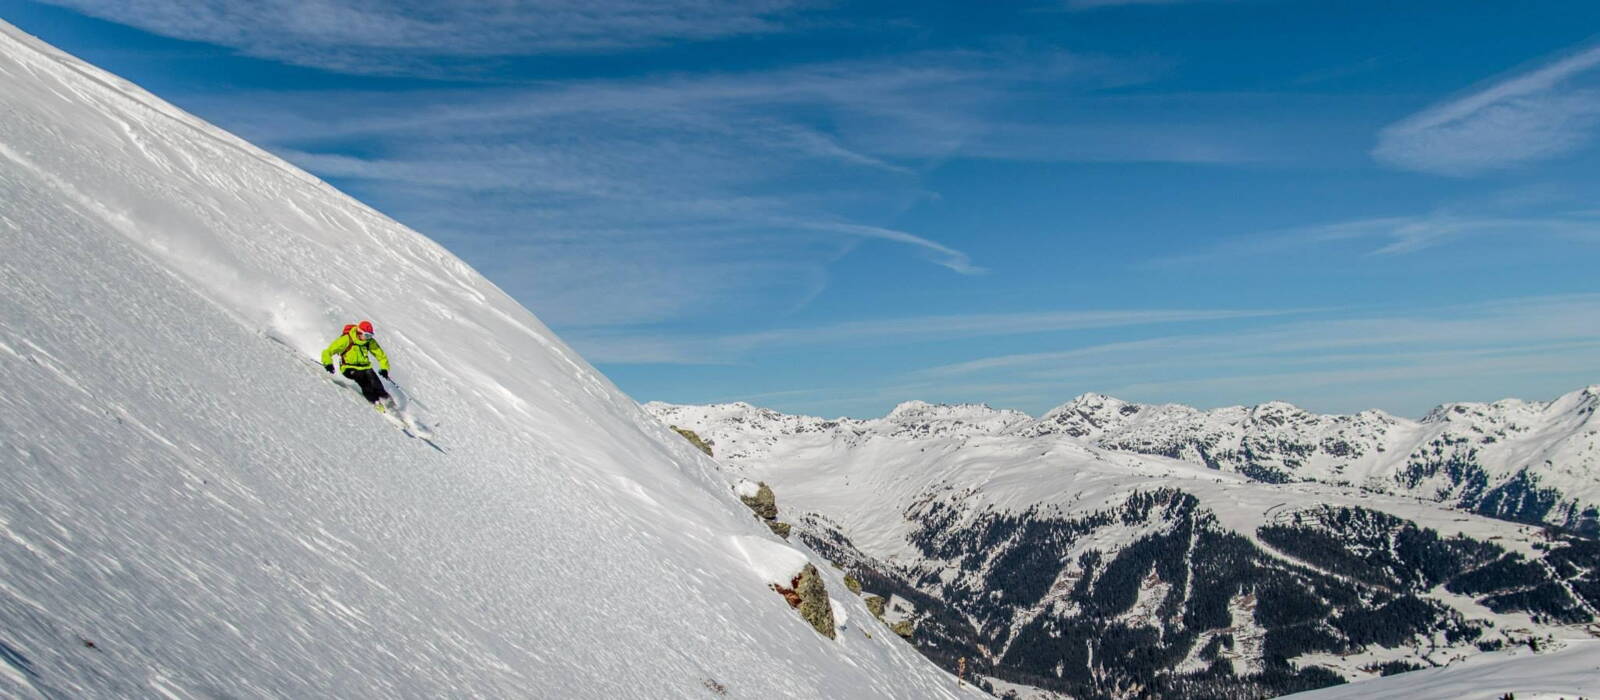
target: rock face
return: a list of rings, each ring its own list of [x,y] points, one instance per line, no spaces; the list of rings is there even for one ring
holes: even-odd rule
[[[750,496],[741,494],[741,501],[763,520],[776,520],[778,513],[774,492],[766,483],[760,483],[755,494]]]
[[[790,606],[796,609],[802,618],[814,628],[818,633],[831,639],[836,637],[835,622],[830,601],[821,575],[813,565],[807,564],[787,588],[774,584],[773,588],[789,602]]]
[[[887,599],[881,596],[873,595],[865,598],[865,602],[870,613],[875,617],[881,620],[883,617],[886,609]]]
[[[835,620],[825,586],[821,576],[814,566],[807,565],[796,582],[796,589],[801,601],[798,608],[800,614],[818,633],[831,639],[835,637]]]
[[[675,426],[668,426],[674,431],[682,436],[697,448],[708,456],[714,456],[712,444],[705,441],[693,431]]]
[[[775,495],[771,488],[766,483],[752,484],[744,481],[738,488],[738,494],[742,502],[754,512],[773,533],[785,539],[789,538],[792,529],[791,525],[777,520],[778,512]]]

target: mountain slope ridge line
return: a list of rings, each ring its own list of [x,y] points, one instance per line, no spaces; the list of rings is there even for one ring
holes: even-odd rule
[[[1354,414],[1313,414],[1281,401],[1201,410],[1178,404],[1139,404],[1088,392],[1034,419],[1016,411],[992,409],[985,404],[938,405],[908,400],[880,419],[831,419],[786,415],[740,403],[711,405],[709,413],[746,421],[776,435],[804,432],[836,433],[857,441],[873,435],[911,437],[949,434],[970,438],[1062,437],[1111,451],[1167,457],[1267,483],[1313,482],[1416,497],[1514,521],[1555,525],[1581,532],[1600,532],[1600,455],[1600,384],[1543,403],[1509,399],[1485,403],[1443,403],[1419,420],[1397,418],[1374,408]],[[671,423],[680,407],[654,401],[646,407]],[[738,458],[748,456],[738,436],[717,453]]]

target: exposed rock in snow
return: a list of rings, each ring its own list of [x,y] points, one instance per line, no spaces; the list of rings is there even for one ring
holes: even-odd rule
[[[798,609],[801,616],[819,633],[831,639],[835,637],[835,617],[833,613],[833,602],[829,597],[821,576],[815,566],[808,564],[793,584],[800,599]]]
[[[669,426],[669,428],[678,433],[708,456],[714,456],[713,445],[705,441],[692,431],[674,426]]]

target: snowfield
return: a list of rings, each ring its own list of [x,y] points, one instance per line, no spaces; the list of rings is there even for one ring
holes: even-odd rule
[[[129,84],[0,23],[0,543],[0,695],[11,697],[876,697],[941,698],[972,694],[895,637],[846,626],[834,641],[819,636],[767,584],[787,569],[814,560],[835,602],[853,621],[872,618],[826,562],[773,536],[742,506],[710,460],[652,419],[513,300],[442,248],[309,175]],[[372,319],[408,397],[407,415],[434,428],[433,443],[407,436],[326,375],[313,359],[342,325],[360,318]]]
[[[1345,686],[1341,686],[1287,696],[1296,700],[1498,700],[1510,694],[1518,700],[1573,700],[1600,697],[1600,640],[1573,641],[1569,648],[1537,656],[1528,652],[1487,654],[1450,667],[1416,671]]]

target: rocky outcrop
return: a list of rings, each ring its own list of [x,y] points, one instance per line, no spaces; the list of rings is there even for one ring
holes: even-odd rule
[[[866,597],[864,601],[870,613],[877,619],[882,620],[886,610],[888,600],[882,596],[872,595]]]
[[[738,487],[739,496],[741,501],[754,512],[756,516],[764,522],[774,534],[787,539],[791,532],[791,525],[777,520],[778,512],[774,493],[768,484],[762,483],[753,485],[748,482],[742,482]]]
[[[708,456],[713,456],[713,450],[712,443],[703,439],[693,431],[673,425],[668,427],[682,436],[701,451]]]
[[[746,495],[742,493],[740,497],[741,501],[755,513],[760,519],[772,521],[776,519],[778,512],[775,500],[775,495],[771,488],[765,482],[758,484],[755,495]]]
[[[802,573],[796,583],[801,602],[799,609],[801,616],[821,634],[831,639],[835,637],[835,623],[831,605],[820,573],[812,566],[808,566]]]
[[[789,588],[775,584],[771,587],[789,602],[790,606],[796,609],[802,618],[814,628],[818,633],[831,639],[836,638],[835,622],[830,601],[822,578],[816,567],[808,563],[791,582]]]

